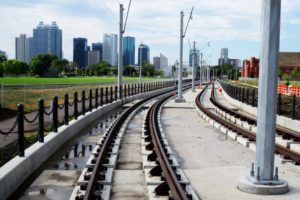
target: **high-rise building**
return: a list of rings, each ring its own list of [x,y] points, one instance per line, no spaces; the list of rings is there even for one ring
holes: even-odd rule
[[[135,39],[134,37],[130,37],[128,36],[123,38],[123,65],[126,66],[132,65],[132,67],[135,63]]]
[[[195,51],[196,57],[196,67],[199,66],[200,62],[200,50],[196,49]],[[193,57],[192,56],[193,50],[190,50],[189,55],[189,66],[193,66],[193,59],[192,61]]]
[[[102,56],[103,58],[103,44],[101,43],[92,43],[92,51],[99,51],[100,55],[100,59],[99,62],[103,60]]]
[[[162,69],[168,67],[168,58],[162,54],[160,52],[160,69]]]
[[[100,51],[96,50],[94,51],[88,51],[88,62],[87,66],[90,67],[92,65],[96,64],[100,62]]]
[[[118,64],[117,61],[118,57],[117,50],[117,35],[115,34],[104,34],[103,37],[103,61],[105,61],[109,63],[113,66],[116,66]]]
[[[220,56],[218,64],[220,65],[229,64],[231,63],[229,63],[228,52],[228,48],[222,48],[221,51],[221,56]]]
[[[40,54],[54,54],[60,59],[62,59],[62,30],[57,26],[56,22],[52,22],[52,24],[51,25],[47,25],[42,22],[40,22],[35,30],[34,28],[33,31],[33,37],[31,41],[30,39],[30,56],[32,57],[36,56]]]
[[[150,61],[150,50],[148,46],[142,43],[139,45],[138,54],[138,65],[141,66],[141,60],[144,65],[145,62],[149,63]]]
[[[87,44],[87,39],[85,38],[74,38],[73,41],[73,62],[77,64],[79,68],[86,68],[88,63],[87,58],[87,51],[88,53]]]
[[[22,62],[26,62],[28,65],[30,61],[29,49],[30,51],[29,44],[29,38],[26,38],[26,34],[20,34],[20,37],[16,37],[15,42],[15,51],[16,59]]]
[[[167,67],[168,67],[168,58],[162,54],[160,52],[160,56],[158,57],[153,57],[153,64],[155,68],[155,70],[161,70]]]
[[[155,68],[155,69],[159,69],[160,67],[160,57],[153,57],[153,64]]]

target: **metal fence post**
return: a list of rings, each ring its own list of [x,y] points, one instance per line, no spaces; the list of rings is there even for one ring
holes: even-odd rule
[[[252,103],[251,101],[252,105],[251,103],[252,107],[255,107],[255,89],[253,89],[252,92]]]
[[[85,115],[85,90],[83,90],[82,93],[82,115]]]
[[[280,115],[281,113],[281,93],[278,93],[278,95],[277,100],[278,98],[277,103],[277,114]]]
[[[104,102],[103,104],[103,87],[101,87],[100,90],[100,106],[103,106]]]
[[[120,99],[123,99],[123,85],[121,83],[120,88]]]
[[[99,95],[98,87],[97,89],[96,87],[95,94],[96,92],[95,97],[95,108],[97,109],[99,105],[98,101]]]
[[[38,134],[38,141],[42,143],[44,142],[44,99],[39,99],[39,119]]]
[[[91,112],[93,107],[92,102],[93,98],[92,93],[92,89],[90,89],[89,94],[89,111]]]
[[[57,132],[58,130],[58,98],[59,97],[55,96],[53,98],[53,109],[52,107],[53,111],[53,132]]]
[[[106,87],[105,90],[105,104],[109,103],[108,102],[108,87]]]
[[[65,125],[68,125],[69,123],[69,97],[67,92],[64,97],[64,109],[65,107],[64,114],[64,121]]]
[[[292,100],[292,119],[295,119],[296,117],[296,95],[293,95]]]
[[[114,97],[116,101],[117,99],[117,93],[118,89],[116,85],[114,88],[115,88],[115,92]]]
[[[113,101],[113,87],[111,85],[110,90],[110,103],[114,102]]]
[[[78,94],[76,91],[74,94],[74,103],[73,101],[74,105],[74,117],[76,121],[78,117]]]
[[[249,105],[249,88],[247,88],[246,93],[246,104]]]
[[[124,88],[124,98],[128,97],[127,96],[127,87],[125,83]]]
[[[1,83],[1,106],[0,107],[3,108],[4,108],[4,83]]]
[[[244,104],[245,100],[245,88],[242,88],[242,101]]]
[[[18,145],[19,155],[20,157],[24,157],[25,155],[25,151],[24,153],[25,148],[24,141],[24,108],[23,104],[18,104]]]

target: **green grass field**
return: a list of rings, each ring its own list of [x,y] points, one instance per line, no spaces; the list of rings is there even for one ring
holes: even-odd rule
[[[78,77],[58,78],[48,78],[28,77],[17,77],[19,78],[13,77],[3,77],[5,78],[0,78],[0,83],[9,84],[21,85],[28,84],[65,84],[92,83],[111,82],[115,82],[117,81],[117,77]],[[126,81],[136,81],[139,79],[136,77],[124,77],[123,80]],[[154,80],[157,78],[143,78],[144,81]]]
[[[87,95],[92,88],[94,93],[96,88],[104,87],[114,85],[116,84],[117,78],[115,77],[84,77],[76,78],[78,77],[64,78],[47,78],[25,77],[15,78],[11,77],[5,78],[0,78],[0,84],[3,83],[5,84],[3,91],[0,88],[0,104],[3,103],[3,107],[12,110],[17,110],[17,104],[23,103],[24,105],[25,112],[30,112],[38,109],[38,100],[42,97],[45,101],[45,106],[49,107],[52,100],[53,96],[58,96],[60,105],[64,100],[64,95],[68,92],[71,103],[75,92],[78,92],[78,97],[81,98],[81,91],[85,90]],[[135,77],[124,77],[122,81],[138,81],[139,79]],[[163,80],[158,78],[143,78],[142,81]]]

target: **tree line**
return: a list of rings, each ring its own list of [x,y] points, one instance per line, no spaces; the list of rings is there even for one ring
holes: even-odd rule
[[[112,66],[110,63],[103,61],[96,64],[92,65],[85,69],[81,68],[78,68],[76,64],[65,59],[58,59],[57,55],[51,54],[47,54],[43,55],[39,55],[32,58],[29,64],[14,59],[9,61],[5,55],[0,55],[0,77],[7,76],[19,76],[24,75],[41,76],[45,73],[52,71],[57,71],[60,75],[71,74],[78,76],[116,76],[118,72],[117,66]],[[143,62],[141,74],[144,77],[163,76],[163,72],[155,69],[154,65],[147,62]],[[135,77],[139,76],[139,68],[131,66],[123,66],[123,75]]]

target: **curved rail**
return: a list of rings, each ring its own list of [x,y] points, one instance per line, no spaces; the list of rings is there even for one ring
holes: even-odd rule
[[[257,121],[256,118],[248,116],[234,110],[228,108],[218,102],[217,101],[215,97],[214,92],[212,92],[210,100],[214,105],[223,111],[230,114],[231,115],[244,121],[247,121],[249,124],[256,125]],[[277,126],[276,127],[276,132],[280,135],[282,135],[284,139],[293,139],[297,141],[300,141],[300,133],[297,132],[292,130],[288,130],[288,129]],[[212,91],[214,91],[213,89]],[[214,85],[213,86],[214,88]]]
[[[159,164],[161,173],[163,174],[165,182],[155,189],[156,194],[168,194],[168,189],[170,190],[173,198],[177,200],[184,200],[188,199],[188,198],[184,190],[180,184],[174,171],[177,169],[173,169],[165,152],[165,147],[160,133],[159,124],[158,114],[161,107],[165,101],[172,97],[172,95],[166,95],[156,102],[149,110],[146,117],[146,122],[147,120],[146,126],[149,131],[148,135],[152,138],[150,145],[155,152],[156,156],[156,160]]]
[[[234,131],[243,136],[248,138],[252,141],[256,141],[256,135],[252,132],[228,121],[217,115],[211,112],[201,104],[201,98],[208,86],[208,84],[198,95],[196,98],[195,102],[197,107],[204,113],[211,118],[222,125]],[[282,146],[275,144],[276,152],[282,155],[286,158],[288,158],[296,162],[296,164],[300,164],[300,154]],[[214,86],[212,86],[212,95],[210,99],[214,105],[218,104],[217,105],[221,106],[218,102],[215,100],[214,95]],[[229,108],[227,108],[223,104],[222,107],[226,108],[225,112]]]

